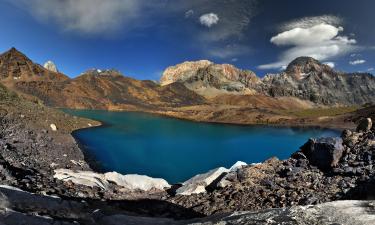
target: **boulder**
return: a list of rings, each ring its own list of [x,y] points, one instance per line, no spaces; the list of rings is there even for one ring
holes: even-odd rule
[[[372,122],[371,118],[364,118],[360,120],[357,127],[357,132],[366,132],[371,130],[372,126]]]
[[[115,183],[117,185],[122,186],[130,190],[137,190],[148,191],[152,189],[156,189],[163,190],[166,188],[170,188],[171,187],[166,180],[159,178],[153,178],[148,176],[135,174],[123,175],[116,172],[109,172],[104,174],[106,180],[109,182]]]
[[[229,172],[229,170],[223,167],[220,167],[203,174],[199,174],[186,181],[181,185],[184,185],[176,190],[176,195],[186,195],[197,194],[206,192],[206,187],[208,186],[219,179],[221,179],[223,175]]]
[[[322,170],[327,170],[331,169],[337,165],[342,156],[344,151],[343,142],[341,138],[335,137],[329,137],[325,138],[311,139],[300,148],[302,152],[307,158],[311,164],[316,166]]]

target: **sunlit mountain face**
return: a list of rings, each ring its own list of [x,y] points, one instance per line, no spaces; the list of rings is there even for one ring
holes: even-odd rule
[[[50,0],[2,0],[0,4],[0,24],[2,31],[0,37],[0,51],[4,52],[13,46],[22,51],[39,64],[43,64],[49,60],[53,61],[62,73],[74,77],[91,68],[107,69],[116,68],[125,74],[138,79],[159,80],[162,72],[166,67],[185,61],[205,59],[218,63],[229,63],[239,68],[252,70],[261,77],[268,73],[276,73],[283,69],[294,59],[301,56],[312,57],[340,71],[353,72],[359,71],[371,73],[374,69],[375,47],[375,22],[372,18],[375,2],[370,0],[348,1],[333,0],[329,1],[267,0],[263,1],[251,0],[193,0],[189,1],[177,0],[173,1],[163,0],[148,1],[144,0],[113,0],[109,1],[93,0],[68,1]]]

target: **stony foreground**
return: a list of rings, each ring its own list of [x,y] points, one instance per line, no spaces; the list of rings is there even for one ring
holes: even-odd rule
[[[109,214],[104,210],[90,208],[86,202],[82,201],[63,200],[56,197],[36,195],[7,186],[0,186],[0,224],[15,225],[23,224],[31,225],[86,224],[115,225],[126,224],[130,225],[142,224],[146,225],[179,224],[200,224],[204,225],[219,224],[270,224],[280,224],[297,225],[301,224],[316,225],[346,224],[349,225],[372,225],[375,221],[375,201],[341,201],[331,202],[313,206],[298,206],[281,209],[274,209],[252,212],[248,212],[244,211],[217,215],[205,218],[186,220],[175,220],[166,218],[144,217],[135,216],[130,214],[123,214],[120,212]]]

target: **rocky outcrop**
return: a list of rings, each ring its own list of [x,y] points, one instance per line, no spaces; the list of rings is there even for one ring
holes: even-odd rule
[[[180,82],[185,84],[188,88],[206,96],[214,96],[228,92],[245,94],[249,94],[253,93],[252,87],[260,81],[252,71],[240,70],[232,65],[226,64],[215,64],[206,60],[200,60],[202,61],[190,62],[186,62],[167,68],[164,72],[160,80],[161,86],[175,82]]]
[[[44,68],[50,71],[55,72],[57,72],[55,73],[59,72],[56,65],[51,61],[50,60],[46,62],[45,62],[43,66]]]

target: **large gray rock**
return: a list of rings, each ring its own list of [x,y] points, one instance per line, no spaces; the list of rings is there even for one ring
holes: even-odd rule
[[[323,170],[327,170],[331,169],[337,165],[342,156],[344,151],[343,142],[341,138],[337,137],[326,137],[328,138],[309,139],[309,141],[302,146],[301,149],[302,152],[307,158],[312,165],[314,165]]]
[[[199,174],[186,181],[181,185],[184,185],[176,190],[176,195],[186,195],[197,194],[206,192],[206,187],[216,180],[221,176],[227,173],[229,170],[223,167],[220,167],[209,171],[208,172],[203,174]]]
[[[230,177],[236,174],[237,170],[242,167],[247,165],[246,162],[238,161],[228,169],[223,167],[216,168],[211,170],[206,173],[197,175],[182,183],[182,187],[178,188],[176,191],[176,195],[186,195],[197,194],[206,192],[206,188],[214,184],[215,187],[223,187],[229,184]]]

